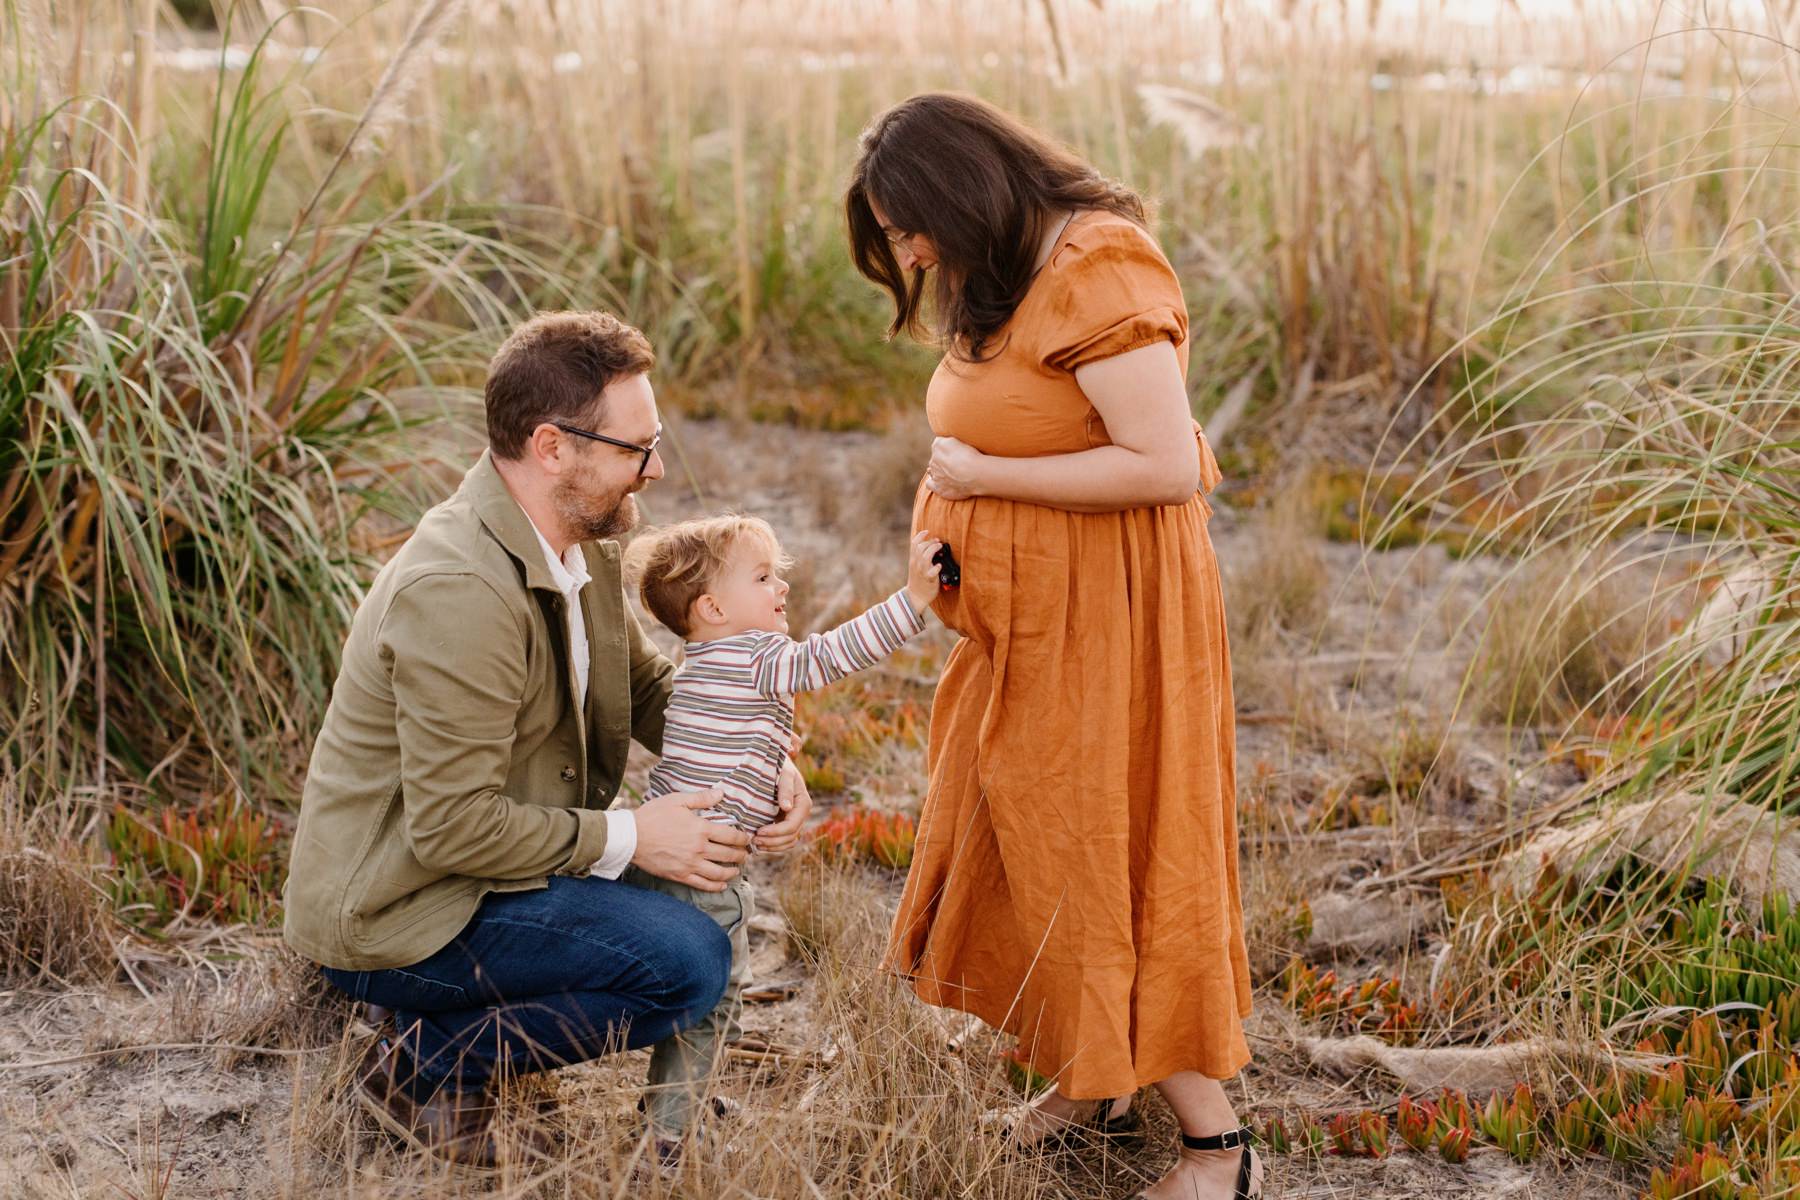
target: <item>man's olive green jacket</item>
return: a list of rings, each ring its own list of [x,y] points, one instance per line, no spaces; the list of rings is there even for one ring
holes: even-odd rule
[[[451,497],[428,512],[408,541],[378,574],[352,622],[331,701],[311,757],[285,892],[285,938],[297,951],[326,966],[359,970],[406,966],[431,956],[462,930],[486,892],[541,889],[553,873],[583,874],[603,853],[607,828],[604,812],[619,788],[631,738],[659,752],[673,667],[650,643],[625,601],[617,543],[583,544],[592,581],[579,592],[592,657],[585,711],[576,713],[565,608],[531,524],[485,452]]]

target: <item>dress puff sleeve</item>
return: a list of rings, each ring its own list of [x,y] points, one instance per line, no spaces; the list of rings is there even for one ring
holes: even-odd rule
[[[1051,294],[1041,361],[1052,369],[1068,371],[1163,340],[1180,345],[1188,335],[1186,307],[1176,275],[1149,233],[1128,222],[1106,222],[1081,230],[1063,246],[1047,266]]]

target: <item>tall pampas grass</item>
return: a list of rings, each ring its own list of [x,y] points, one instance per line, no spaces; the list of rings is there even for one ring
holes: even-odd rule
[[[344,630],[371,565],[356,532],[364,515],[413,512],[423,495],[403,471],[416,425],[448,410],[452,380],[463,379],[516,317],[523,295],[552,285],[552,275],[523,249],[417,213],[418,196],[370,219],[319,215],[329,177],[296,216],[278,211],[269,186],[291,118],[263,81],[266,34],[242,72],[220,67],[195,228],[146,220],[94,166],[130,173],[104,153],[116,108],[101,97],[75,98],[36,116],[15,109],[0,128],[0,327],[11,354],[0,392],[0,757],[28,807],[92,786],[189,792],[262,783],[262,794],[280,796],[325,700]],[[389,70],[359,129],[399,96],[405,61]],[[419,56],[448,13],[436,4],[408,50]]]
[[[352,154],[368,160],[382,153],[395,131],[407,120],[407,102],[420,87],[431,67],[432,54],[464,12],[464,0],[433,0],[421,10],[375,86],[357,122],[345,140],[341,154]],[[328,170],[323,182],[328,184],[332,174]]]
[[[1136,92],[1149,122],[1168,126],[1177,132],[1188,154],[1198,158],[1215,149],[1238,146],[1254,151],[1259,141],[1259,131],[1239,118],[1213,99],[1189,89],[1159,84],[1140,84]]]
[[[1621,767],[1593,790],[1625,800],[1680,790],[1736,797],[1783,811],[1800,810],[1800,425],[1791,395],[1800,342],[1787,266],[1800,241],[1787,119],[1740,101],[1707,99],[1713,122],[1706,134],[1635,147],[1630,188],[1603,179],[1578,197],[1514,285],[1512,302],[1445,357],[1463,380],[1431,429],[1415,432],[1387,456],[1396,462],[1423,456],[1426,468],[1409,482],[1396,473],[1370,483],[1407,494],[1382,521],[1377,537],[1410,521],[1466,535],[1471,570],[1505,562],[1454,624],[1477,637],[1476,673],[1499,662],[1524,663],[1538,682],[1504,700],[1500,708],[1544,727],[1545,738],[1579,738],[1605,717]],[[1669,200],[1709,192],[1732,196],[1732,218],[1707,233]],[[1567,162],[1592,161],[1603,125],[1573,118],[1555,154]],[[1644,230],[1627,258],[1599,257],[1589,231],[1609,221]],[[1787,166],[1746,173],[1745,164],[1763,157]]]

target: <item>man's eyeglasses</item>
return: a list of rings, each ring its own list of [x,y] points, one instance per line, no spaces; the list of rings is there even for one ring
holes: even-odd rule
[[[555,428],[567,433],[636,452],[642,456],[637,474],[641,477],[647,469],[649,459],[657,451],[663,432],[663,428],[659,425],[651,442],[647,445],[638,444],[595,433],[559,422],[552,422]]]

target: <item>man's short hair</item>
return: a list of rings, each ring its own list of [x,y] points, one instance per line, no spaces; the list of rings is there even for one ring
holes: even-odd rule
[[[669,630],[685,638],[692,632],[691,609],[696,599],[718,584],[733,551],[743,542],[760,543],[768,548],[772,564],[779,570],[792,566],[771,526],[761,518],[733,513],[695,519],[644,533],[634,539],[627,553],[627,567],[637,582],[644,605]]]
[[[484,392],[488,438],[494,456],[511,461],[522,457],[533,430],[545,422],[563,422],[592,430],[605,422],[603,390],[615,381],[650,371],[655,365],[653,350],[641,331],[601,311],[550,311],[538,313],[512,332],[490,361]]]

